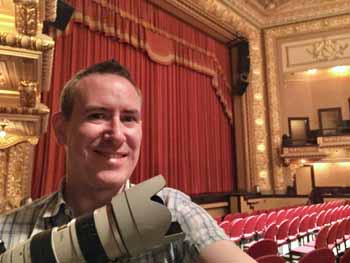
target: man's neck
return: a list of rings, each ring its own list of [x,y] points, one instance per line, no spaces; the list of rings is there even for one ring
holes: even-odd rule
[[[105,205],[110,202],[113,197],[119,192],[123,191],[125,187],[123,186],[117,193],[115,189],[108,190],[104,189],[105,190],[94,190],[96,191],[84,189],[80,187],[75,187],[73,183],[68,180],[63,190],[63,195],[64,199],[67,204],[73,211],[74,218],[75,217],[88,213],[92,213],[96,209]]]

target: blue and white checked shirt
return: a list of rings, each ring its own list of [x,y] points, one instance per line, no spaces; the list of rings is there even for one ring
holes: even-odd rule
[[[186,235],[185,240],[179,239],[167,244],[156,250],[152,250],[136,257],[125,257],[117,260],[116,262],[124,263],[128,262],[133,263],[164,263],[179,262],[183,263],[198,262],[198,251],[210,244],[216,241],[229,239],[224,232],[206,212],[205,210],[191,201],[189,196],[177,190],[170,188],[165,188],[157,194],[163,199],[164,203],[170,211],[172,216],[172,221],[177,221]],[[17,209],[9,213],[0,216],[0,237],[4,242],[7,249],[11,248],[26,240],[38,232],[68,223],[73,218],[71,210],[65,202],[61,190],[46,197],[37,200],[30,204]]]

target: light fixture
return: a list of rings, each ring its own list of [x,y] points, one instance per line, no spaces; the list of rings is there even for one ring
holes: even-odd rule
[[[262,143],[258,145],[257,148],[259,152],[264,152],[265,150],[265,145]]]
[[[260,126],[262,126],[264,123],[263,119],[259,118],[255,120],[255,123]]]
[[[258,92],[258,94],[257,92],[254,96],[255,100],[260,101],[264,98],[263,97],[262,94]]]
[[[267,178],[268,175],[266,170],[263,170],[259,172],[259,177],[262,178]]]
[[[318,70],[316,69],[310,69],[306,71],[307,73],[307,74],[311,75],[315,75],[316,74]]]
[[[5,129],[9,124],[10,123],[9,120],[5,119],[1,119],[3,120],[0,120],[0,138],[4,138],[5,137],[7,133],[6,133]]]
[[[330,70],[331,73],[338,76],[345,76],[350,74],[349,66],[334,66],[336,67],[332,67]]]

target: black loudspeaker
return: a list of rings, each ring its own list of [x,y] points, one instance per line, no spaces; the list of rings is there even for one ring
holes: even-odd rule
[[[48,27],[52,26],[53,27],[58,29],[64,31],[70,20],[73,14],[74,10],[74,8],[62,0],[57,0],[57,5],[56,20],[53,22],[44,21],[44,33],[48,33]]]
[[[249,43],[246,39],[236,44],[238,59],[238,63],[237,67],[238,71],[238,78],[236,82],[235,88],[237,96],[238,95],[242,95],[246,92],[249,82],[250,63],[249,50]]]

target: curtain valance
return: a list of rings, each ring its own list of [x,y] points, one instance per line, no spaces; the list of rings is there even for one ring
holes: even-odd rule
[[[121,42],[127,43],[146,52],[152,60],[158,63],[168,65],[172,63],[176,63],[197,72],[208,75],[212,78],[212,87],[223,108],[224,113],[229,120],[231,125],[233,124],[232,107],[232,101],[231,97],[232,91],[226,75],[219,61],[215,52],[215,43],[205,36],[191,32],[181,27],[175,19],[169,19],[169,15],[165,16],[146,1],[136,0],[123,1],[117,0],[71,0],[69,3],[75,7],[75,11],[73,21],[88,26],[90,30],[102,32],[107,36],[116,38]],[[66,33],[69,34],[69,27]]]

